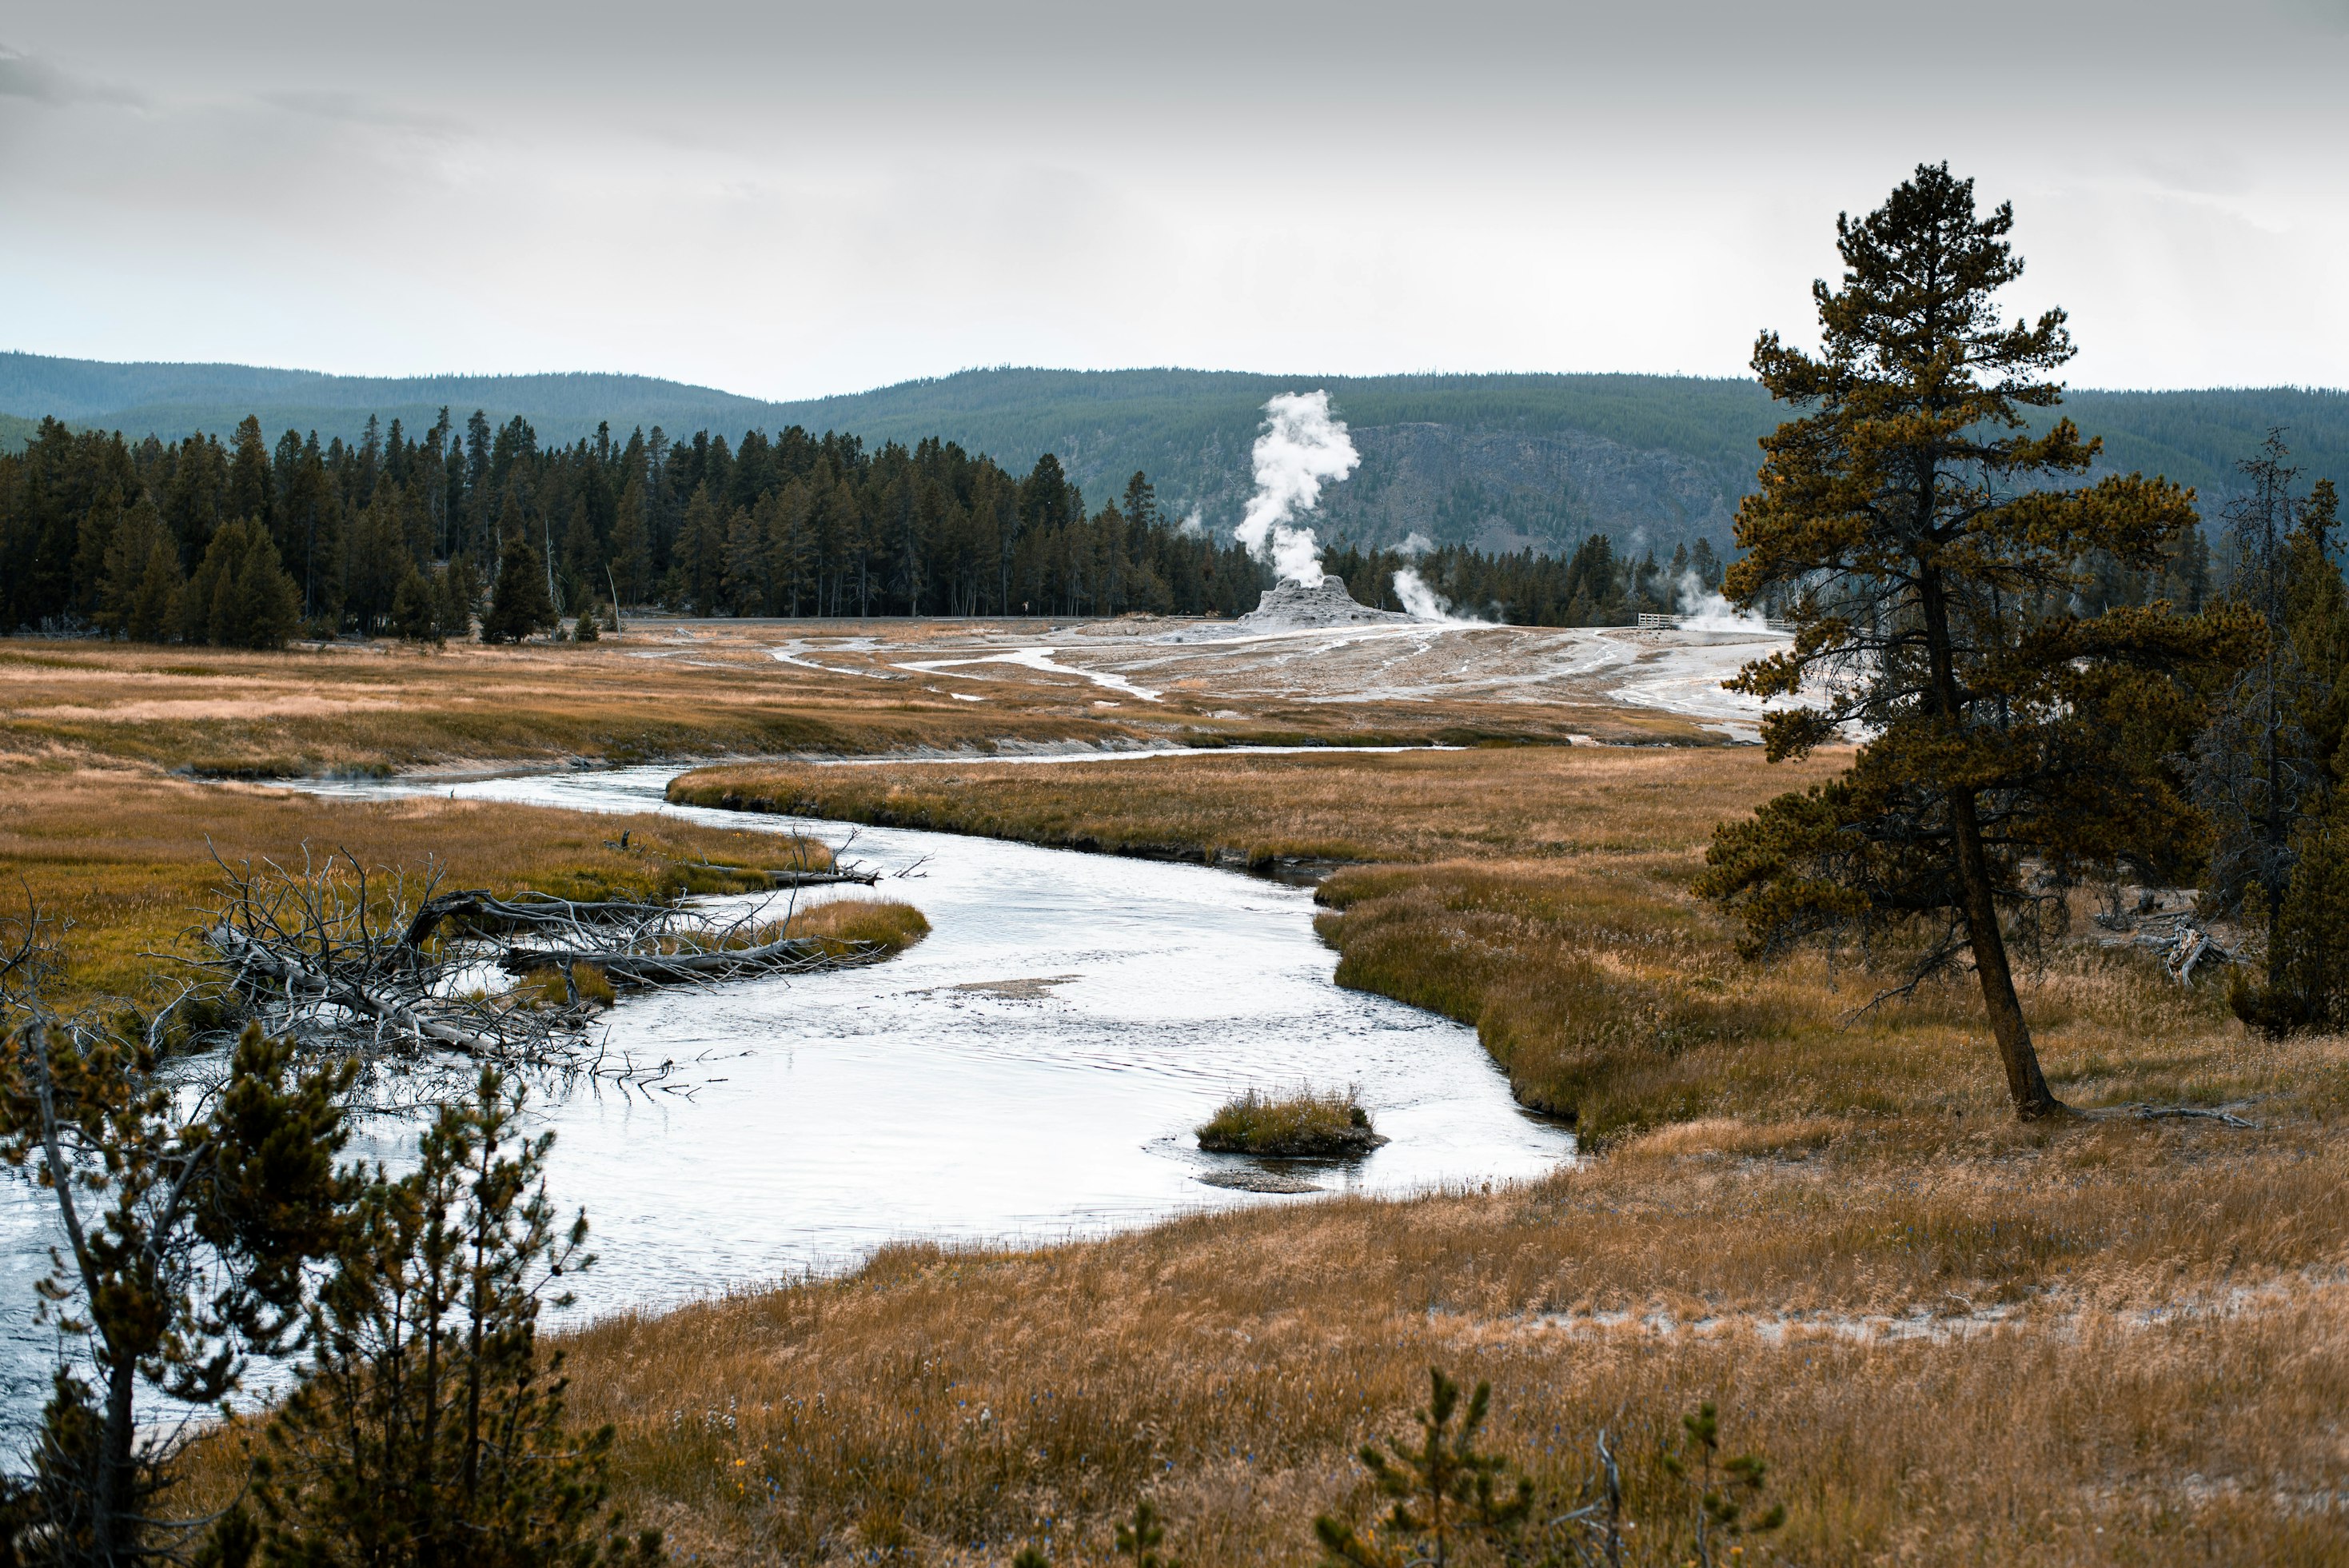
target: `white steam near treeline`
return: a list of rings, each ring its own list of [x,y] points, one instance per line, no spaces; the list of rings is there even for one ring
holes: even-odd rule
[[[1718,591],[1707,586],[1694,571],[1684,572],[1677,586],[1677,599],[1682,607],[1682,629],[1722,632],[1770,632],[1767,618],[1755,611],[1738,609]]]
[[[1265,423],[1252,451],[1256,487],[1235,536],[1257,560],[1269,563],[1282,580],[1312,586],[1320,583],[1323,572],[1313,530],[1296,524],[1298,515],[1314,509],[1324,483],[1345,478],[1361,462],[1343,421],[1331,417],[1327,390],[1275,395],[1265,406]]]
[[[1402,567],[1393,574],[1392,582],[1395,594],[1408,614],[1417,620],[1447,621],[1454,619],[1449,601],[1425,582],[1415,567]]]

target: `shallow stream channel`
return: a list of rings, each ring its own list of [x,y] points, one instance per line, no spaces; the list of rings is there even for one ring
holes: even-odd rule
[[[1572,1133],[1520,1109],[1471,1028],[1334,983],[1335,955],[1315,937],[1311,890],[1230,871],[901,829],[858,829],[846,856],[885,874],[879,886],[824,894],[898,898],[924,910],[933,933],[901,956],[873,967],[628,996],[604,1019],[612,1054],[674,1065],[657,1088],[533,1084],[533,1116],[556,1134],[549,1186],[563,1212],[585,1208],[598,1263],[576,1281],[576,1314],[601,1315],[844,1269],[889,1241],[1042,1243],[1231,1205],[1313,1201],[1209,1186],[1202,1178],[1264,1166],[1198,1151],[1191,1129],[1239,1090],[1355,1086],[1389,1144],[1350,1164],[1287,1164],[1280,1171],[1325,1190],[1390,1194],[1537,1177],[1573,1157]],[[444,783],[416,780],[318,783],[317,792],[357,800],[441,794],[609,813],[661,813],[714,826],[848,839],[844,825],[667,805],[671,766]],[[53,1225],[46,1197],[12,1175],[0,1203],[0,1323],[10,1351],[0,1377],[0,1429],[21,1441],[45,1397],[56,1335],[31,1321]],[[352,1155],[402,1165],[421,1116],[372,1117]]]

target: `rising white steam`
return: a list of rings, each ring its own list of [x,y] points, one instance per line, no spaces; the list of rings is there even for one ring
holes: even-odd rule
[[[1199,507],[1194,506],[1183,518],[1177,527],[1177,534],[1185,537],[1196,537],[1205,536],[1206,529]]]
[[[1361,462],[1343,422],[1330,417],[1327,390],[1276,395],[1265,406],[1265,423],[1252,451],[1256,491],[1234,535],[1257,560],[1269,562],[1282,580],[1318,586],[1323,575],[1313,531],[1295,525],[1296,516],[1315,507],[1324,483],[1346,477]]]
[[[1393,575],[1393,587],[1396,595],[1407,613],[1416,619],[1445,622],[1454,618],[1449,601],[1426,584],[1415,568],[1403,567]]]
[[[1434,548],[1433,542],[1425,535],[1415,530],[1409,533],[1396,548],[1399,553],[1407,556],[1415,556],[1428,553]]]
[[[1682,623],[1684,629],[1721,632],[1770,632],[1766,618],[1757,612],[1738,610],[1719,592],[1707,588],[1693,571],[1684,573],[1677,587],[1677,600],[1685,618]]]

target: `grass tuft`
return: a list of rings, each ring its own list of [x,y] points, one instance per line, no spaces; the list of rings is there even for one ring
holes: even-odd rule
[[[1199,1147],[1206,1151],[1278,1158],[1340,1158],[1362,1154],[1388,1141],[1375,1131],[1355,1089],[1316,1091],[1305,1088],[1278,1098],[1261,1094],[1254,1086],[1222,1105],[1211,1118],[1195,1129]]]
[[[895,955],[926,938],[931,929],[925,916],[915,907],[897,900],[839,898],[799,910],[791,919],[786,929],[791,936],[820,940],[835,955],[878,950],[881,954]]]
[[[613,1007],[616,1002],[616,992],[601,968],[583,962],[575,962],[569,968],[573,992],[580,999],[605,1008]]]

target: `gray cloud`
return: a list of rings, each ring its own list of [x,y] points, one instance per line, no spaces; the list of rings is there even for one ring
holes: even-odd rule
[[[142,101],[139,95],[111,85],[78,78],[44,60],[0,44],[0,97],[12,97],[49,104],[96,103],[135,106]]]
[[[0,112],[0,286],[27,349],[110,357],[261,359],[348,370],[635,369],[776,396],[825,393],[984,362],[1150,363],[1368,371],[1409,368],[1741,371],[1756,329],[1806,330],[1808,280],[1834,270],[1833,214],[1868,208],[1918,161],[1951,158],[1990,201],[2013,199],[2029,270],[2012,308],[2064,303],[2081,327],[2083,383],[2349,382],[2349,302],[2330,281],[2349,244],[2347,0],[1976,0],[1958,26],[1940,9],[1866,0],[1206,0],[1148,7],[1059,0],[414,0],[398,17],[293,0],[83,0],[13,18],[0,94],[39,104],[140,100],[140,115]]]
[[[446,115],[419,111],[373,95],[349,91],[280,89],[256,94],[257,100],[274,109],[296,115],[348,125],[441,136],[456,134],[462,129],[460,122]]]

